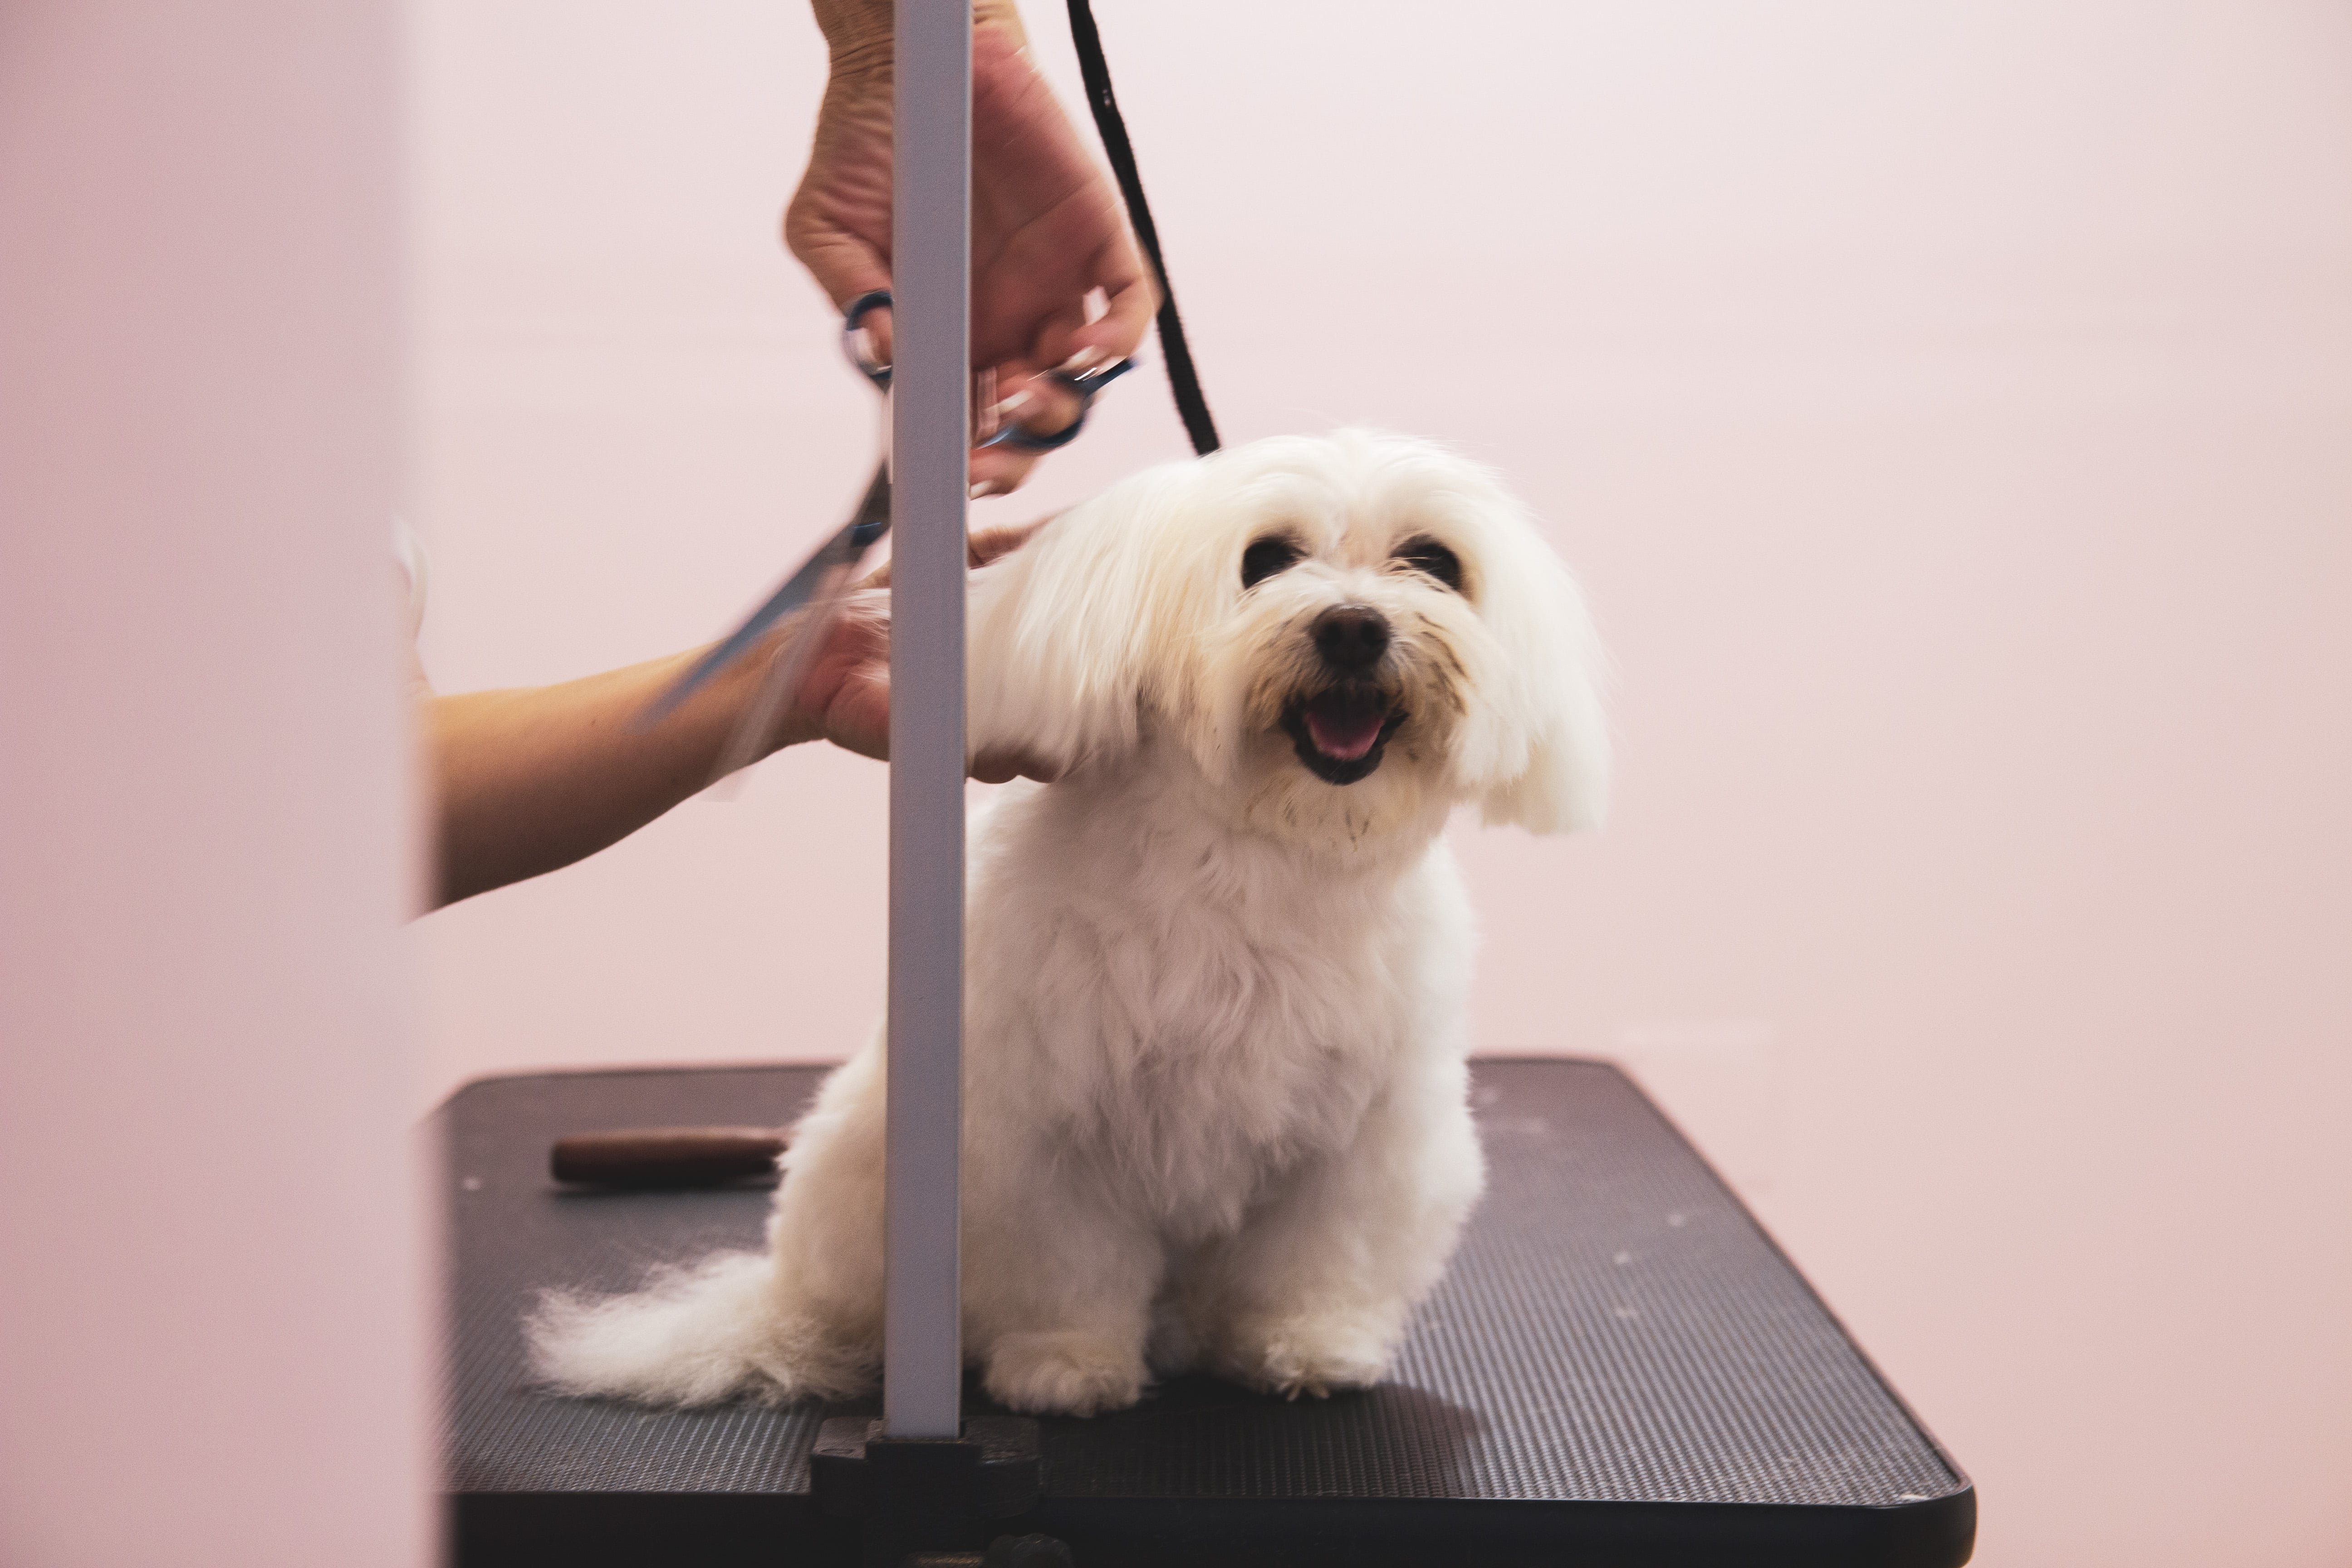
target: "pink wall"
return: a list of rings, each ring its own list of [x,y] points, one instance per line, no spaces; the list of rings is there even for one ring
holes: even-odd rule
[[[2352,1559],[2352,1259],[2347,1259],[2352,923],[2352,17],[2330,4],[1522,6],[1433,32],[1442,7],[1104,3],[1103,23],[1216,410],[1232,437],[1364,420],[1457,439],[1507,470],[1585,574],[1620,667],[1621,805],[1606,836],[1565,844],[1461,830],[1489,934],[1478,1019],[1488,1047],[1625,1055],[1697,1134],[1980,1482],[1989,1565],[2328,1568]],[[835,360],[822,308],[772,242],[823,75],[814,33],[789,6],[430,3],[418,9],[415,168],[423,465],[413,505],[436,569],[426,659],[446,688],[556,679],[712,636],[853,500],[869,457],[869,397]],[[434,1092],[479,1072],[555,1064],[837,1056],[869,1027],[881,996],[882,774],[854,758],[799,753],[769,764],[735,805],[694,804],[597,861],[425,921]],[[1183,447],[1153,376],[1105,403],[1097,430],[996,516],[1042,510]],[[1056,6],[1037,6],[1044,58],[1071,79]]]
[[[427,1560],[424,1274],[411,1166],[417,1021],[400,921],[412,897],[410,752],[395,701],[398,644],[384,550],[398,447],[396,21],[389,5],[30,4],[0,7],[0,1561],[13,1568],[376,1568]]]

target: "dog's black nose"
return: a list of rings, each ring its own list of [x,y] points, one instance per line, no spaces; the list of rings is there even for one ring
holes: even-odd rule
[[[1313,640],[1324,661],[1336,671],[1360,672],[1377,663],[1391,642],[1389,624],[1378,611],[1364,605],[1349,604],[1333,606],[1318,616],[1310,627]]]

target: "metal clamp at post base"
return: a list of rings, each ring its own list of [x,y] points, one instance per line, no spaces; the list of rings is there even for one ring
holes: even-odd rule
[[[914,1438],[887,1436],[880,1420],[853,1415],[824,1420],[811,1456],[811,1487],[825,1512],[863,1521],[865,1568],[1069,1568],[1073,1561],[1066,1544],[1045,1536],[992,1536],[991,1522],[1021,1514],[1035,1503],[1042,1490],[1043,1468],[1036,1422],[1021,1417],[979,1416],[965,1419],[960,1437]]]

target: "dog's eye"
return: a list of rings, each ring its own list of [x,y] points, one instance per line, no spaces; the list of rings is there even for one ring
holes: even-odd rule
[[[1398,550],[1394,558],[1412,569],[1423,573],[1456,592],[1462,591],[1463,574],[1460,561],[1451,549],[1433,540],[1417,539],[1409,542]]]
[[[1247,547],[1242,559],[1241,580],[1244,590],[1294,564],[1302,557],[1302,551],[1288,539],[1268,538],[1256,541]]]

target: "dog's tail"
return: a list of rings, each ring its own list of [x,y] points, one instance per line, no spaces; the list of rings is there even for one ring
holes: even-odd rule
[[[656,1405],[702,1406],[747,1394],[771,1403],[811,1395],[837,1398],[866,1391],[871,1374],[807,1323],[780,1310],[773,1285],[774,1262],[765,1254],[730,1252],[688,1268],[659,1271],[636,1293],[600,1298],[562,1291],[547,1291],[525,1324],[531,1364],[541,1384],[566,1395],[619,1397]]]

